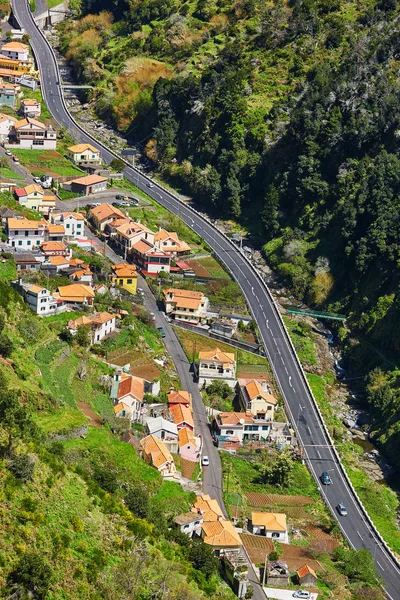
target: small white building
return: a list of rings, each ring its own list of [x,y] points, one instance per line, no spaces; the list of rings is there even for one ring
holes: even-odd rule
[[[176,320],[184,321],[188,323],[197,325],[205,319],[209,304],[209,300],[202,292],[180,289],[168,288],[163,291],[163,297],[166,315],[170,315]]]
[[[10,130],[14,125],[17,121],[17,119],[11,116],[6,114],[0,113],[0,140],[3,141],[7,140]]]
[[[223,443],[227,441],[238,441],[242,446],[243,442],[254,441],[267,441],[270,433],[272,424],[265,412],[257,415],[247,412],[221,412],[214,417],[212,424],[212,429],[215,437],[217,438],[219,447],[223,447]]]
[[[8,230],[8,245],[14,247],[19,250],[26,250],[31,251],[34,247],[38,248],[47,238],[47,222],[43,220],[41,221],[36,221],[27,219],[9,218],[7,222]]]
[[[1,54],[10,58],[18,60],[22,62],[26,62],[29,61],[29,46],[18,41],[12,41],[3,45],[1,49]]]
[[[53,297],[53,296],[49,290],[40,286],[18,280],[19,281],[12,282],[13,287],[23,296],[25,301],[28,305],[38,316],[43,317],[59,314],[67,309],[66,305],[62,302]]]
[[[218,347],[214,350],[208,351],[203,351],[199,353],[198,380],[199,387],[205,387],[215,380],[224,381],[233,389],[236,383],[236,364],[235,357],[233,353],[222,352]]]
[[[181,532],[191,537],[195,534],[200,537],[201,535],[201,527],[204,521],[202,515],[196,512],[190,512],[188,513],[184,513],[176,516],[174,519],[175,524],[180,528]]]
[[[169,439],[178,440],[178,429],[176,424],[163,418],[162,416],[147,419],[145,428],[147,433],[155,436],[165,441]]]
[[[66,326],[72,335],[76,335],[77,331],[80,326],[86,326],[90,327],[90,340],[91,344],[101,343],[104,338],[114,332],[116,327],[115,320],[115,315],[106,312],[102,312],[92,316],[88,316],[84,315],[74,320],[70,320]]]
[[[77,165],[101,165],[100,150],[91,145],[87,143],[77,144],[68,148],[68,157]]]
[[[253,534],[267,537],[279,542],[287,544],[289,543],[286,515],[282,513],[252,512],[249,528]]]
[[[24,117],[39,117],[41,114],[41,104],[36,99],[21,99],[20,112]]]
[[[84,217],[81,213],[77,212],[64,212],[60,213],[51,213],[51,222],[55,224],[63,224],[65,231],[65,235],[67,239],[72,240],[82,238],[84,231],[84,227],[85,221]]]

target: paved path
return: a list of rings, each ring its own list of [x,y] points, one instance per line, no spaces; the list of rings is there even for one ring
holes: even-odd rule
[[[293,596],[294,590],[288,590],[276,588],[269,588],[265,587],[264,589],[269,599],[282,600],[296,600]],[[315,593],[310,593],[309,600],[317,600],[319,594]]]

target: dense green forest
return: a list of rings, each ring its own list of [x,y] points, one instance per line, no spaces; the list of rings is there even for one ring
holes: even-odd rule
[[[400,432],[400,399],[398,361],[399,338],[398,276],[400,217],[400,161],[399,6],[397,0],[276,0],[269,2],[261,0],[164,0],[116,0],[111,6],[106,2],[85,0],[76,8],[81,19],[60,26],[60,43],[78,78],[96,85],[92,99],[99,115],[142,144],[160,173],[218,216],[239,220],[264,250],[269,262],[297,297],[313,305],[348,314],[352,334],[342,329],[338,332],[354,375],[366,375],[367,398],[373,410],[375,435],[399,466]]]

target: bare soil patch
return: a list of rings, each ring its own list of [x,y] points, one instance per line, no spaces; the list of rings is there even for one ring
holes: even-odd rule
[[[297,507],[305,506],[310,504],[314,504],[315,502],[313,498],[308,496],[295,495],[266,494],[250,492],[246,492],[246,495],[251,506],[256,507],[282,506]]]
[[[82,402],[77,402],[79,408],[84,414],[86,416],[90,419],[90,425],[96,427],[102,427],[102,421],[100,417],[94,411],[89,404]]]
[[[285,550],[279,559],[287,563],[290,571],[296,570],[306,563],[315,571],[319,571],[323,570],[321,564],[316,560],[312,558],[312,554],[309,548],[305,547],[282,544],[281,547]]]
[[[200,277],[211,277],[211,275],[204,266],[200,264],[194,259],[190,259],[185,261],[191,268],[194,272],[194,273]]]
[[[258,536],[250,534],[240,533],[240,537],[252,562],[252,563],[256,564],[260,563],[264,563],[266,555],[270,553],[274,550],[274,546],[271,539],[262,536]]]

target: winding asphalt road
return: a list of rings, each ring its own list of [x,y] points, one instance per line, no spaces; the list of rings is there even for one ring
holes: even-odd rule
[[[343,534],[353,548],[368,548],[373,555],[379,574],[382,578],[388,598],[395,600],[400,597],[400,569],[379,539],[351,489],[329,440],[308,389],[298,362],[265,284],[237,248],[213,227],[211,223],[155,182],[149,188],[149,180],[139,172],[131,167],[126,167],[125,174],[127,178],[172,212],[179,215],[191,228],[205,240],[230,271],[241,287],[258,325],[259,331],[269,356],[292,423],[296,430],[304,452],[304,457],[320,489],[325,502],[338,522]],[[44,99],[55,120],[66,128],[77,141],[99,145],[98,141],[80,130],[70,116],[64,104],[59,84],[57,68],[53,52],[32,19],[26,0],[12,0],[13,11],[19,23],[29,34],[40,72]],[[319,477],[324,470],[329,472],[334,485],[322,486]],[[347,517],[339,517],[335,508],[340,501],[346,505],[348,513]],[[110,162],[115,155],[103,147],[102,156],[105,162]]]

